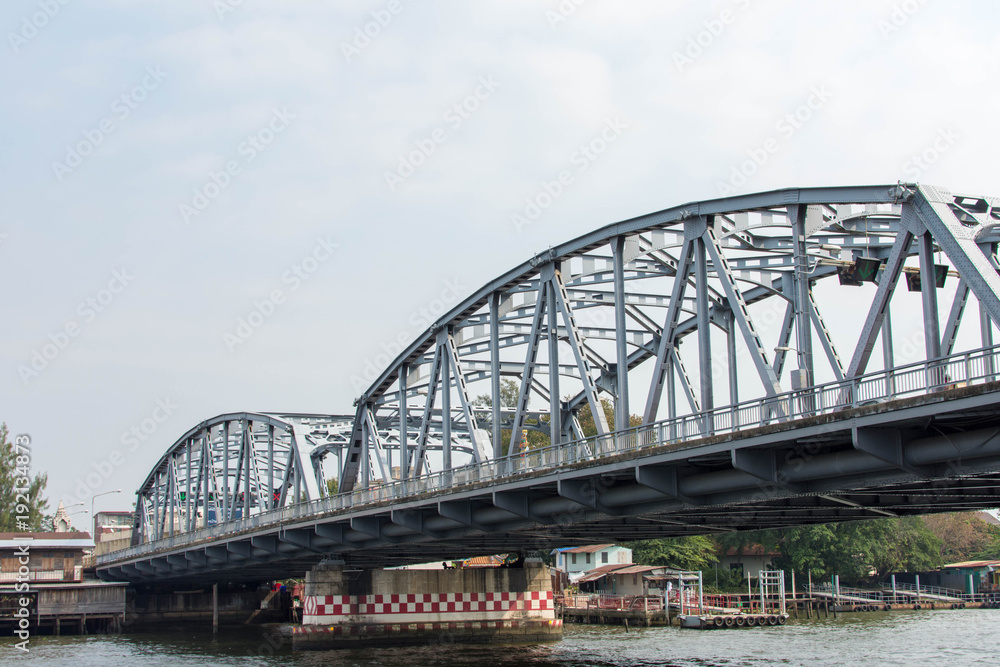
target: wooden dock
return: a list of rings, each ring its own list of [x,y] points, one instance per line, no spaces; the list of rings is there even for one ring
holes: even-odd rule
[[[15,592],[13,586],[0,586],[0,628],[13,628],[16,622],[13,612],[20,606],[20,598],[28,596],[31,625],[35,633],[60,635],[66,632],[76,634],[118,632],[125,621],[127,583],[85,581],[74,583],[32,583],[28,592]]]

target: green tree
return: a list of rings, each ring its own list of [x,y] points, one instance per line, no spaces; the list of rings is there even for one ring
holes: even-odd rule
[[[37,532],[48,531],[52,529],[51,523],[45,525],[45,513],[48,503],[43,494],[47,483],[47,475],[43,473],[30,477],[30,463],[33,452],[24,450],[9,439],[9,430],[4,422],[0,427],[0,532]],[[27,519],[19,519],[22,515]]]
[[[519,394],[519,385],[511,379],[501,379],[500,386],[500,408],[511,410],[516,407]],[[526,434],[524,440],[527,449],[535,449],[548,446],[551,442],[550,438],[547,433],[537,430],[525,428]],[[508,454],[511,436],[511,431],[504,428],[501,432],[501,450],[504,457]],[[492,408],[493,403],[491,395],[482,394],[473,401],[474,405]],[[547,428],[549,420],[525,419],[525,427],[533,427]]]
[[[717,561],[715,543],[707,536],[698,535],[693,536],[643,540],[626,544],[633,552],[633,561],[638,564],[667,567],[684,570],[704,570],[711,564]]]
[[[988,554],[996,552],[990,547],[1000,543],[1000,526],[988,524],[979,512],[965,512],[929,515],[922,518],[928,529],[942,541],[941,556],[944,563],[957,562],[980,558],[993,558]]]
[[[326,495],[329,496],[337,495],[339,492],[339,483],[337,479],[327,479],[326,482]]]
[[[583,404],[579,411],[579,420],[581,428],[585,437],[591,437],[598,434],[592,411],[588,402]],[[609,429],[614,430],[615,426],[615,411],[613,403],[609,398],[602,397],[600,401]],[[641,425],[642,419],[640,415],[631,414],[629,418],[629,426],[633,427]]]
[[[775,562],[775,566],[804,574],[811,571],[814,578],[822,579],[837,574],[846,582],[863,583],[872,579],[882,579],[893,572],[929,570],[940,565],[940,541],[926,526],[919,517],[906,517],[792,527],[784,529],[749,531],[715,537],[721,552],[732,549],[739,553],[743,549],[758,544],[769,550],[778,550],[782,555]]]

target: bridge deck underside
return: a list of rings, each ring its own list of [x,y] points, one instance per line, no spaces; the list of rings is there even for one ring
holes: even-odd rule
[[[102,578],[152,583],[182,578],[189,581],[262,580],[299,576],[324,557],[342,558],[352,567],[373,568],[497,553],[534,551],[581,544],[631,540],[987,508],[1000,506],[1000,383],[994,382],[893,401],[692,441],[648,447],[570,465],[518,474],[499,483],[459,484],[448,490],[251,528],[204,543],[174,544],[99,567]]]

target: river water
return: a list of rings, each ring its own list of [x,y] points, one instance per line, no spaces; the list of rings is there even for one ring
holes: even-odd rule
[[[210,632],[182,631],[111,636],[32,637],[29,653],[24,654],[4,646],[0,656],[0,665],[64,665],[68,667],[220,666],[375,667],[402,665],[427,665],[445,667],[527,666],[582,667],[670,666],[719,667],[774,665],[819,667],[903,665],[907,667],[989,665],[1000,665],[1000,610],[943,610],[844,614],[837,620],[790,621],[787,626],[702,631],[671,628],[635,628],[626,633],[623,627],[568,625],[562,642],[544,645],[520,646],[503,645],[469,646],[442,644],[415,647],[293,653],[284,646],[273,650],[266,640],[275,638],[258,629],[224,632],[215,640]]]

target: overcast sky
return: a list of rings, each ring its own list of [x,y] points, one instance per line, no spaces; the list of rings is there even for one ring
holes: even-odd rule
[[[781,187],[923,181],[975,194],[1000,194],[997,182],[1000,45],[996,2],[847,1],[820,3],[754,0],[715,2],[506,0],[495,2],[236,0],[179,0],[158,4],[131,0],[6,0],[2,5],[0,137],[3,207],[0,217],[0,420],[34,439],[34,471],[48,471],[50,505],[78,494],[87,473],[108,473],[94,492],[126,490],[97,500],[97,509],[128,509],[139,484],[166,447],[191,426],[218,413],[247,410],[352,413],[352,401],[384,362],[392,340],[411,340],[429,321],[426,312],[451,304],[535,253],[607,223],[690,201]],[[539,191],[565,169],[573,180],[529,225],[515,222]],[[154,417],[164,418],[150,438],[125,448],[122,434]],[[600,155],[580,149],[602,135],[609,143]],[[103,463],[118,449],[125,462]]]

